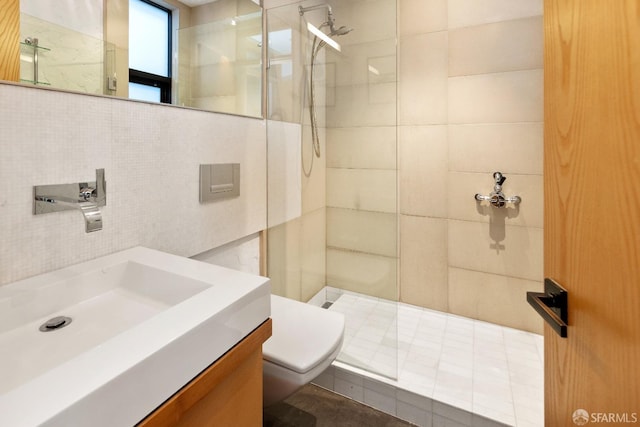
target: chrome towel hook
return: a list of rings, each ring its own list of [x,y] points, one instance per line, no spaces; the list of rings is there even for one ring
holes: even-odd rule
[[[487,201],[493,206],[499,208],[505,207],[507,203],[511,203],[517,205],[521,202],[521,198],[517,196],[506,197],[502,191],[502,185],[507,178],[500,172],[494,172],[493,176],[495,181],[494,189],[488,196],[477,193],[474,195],[476,201]]]

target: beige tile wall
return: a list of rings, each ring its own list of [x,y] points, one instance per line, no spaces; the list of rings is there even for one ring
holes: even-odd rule
[[[401,273],[401,297],[403,301],[416,305],[447,312],[449,308],[447,245],[448,223],[447,219],[422,216],[403,215],[401,217],[400,237],[401,247],[400,269]]]
[[[542,43],[542,0],[491,0],[480,2],[472,0],[399,1],[399,136],[401,233],[400,238],[400,299],[405,302],[537,332],[542,331],[542,321],[526,304],[525,291],[542,289]],[[474,193],[488,194],[493,188],[493,171],[502,171],[507,177],[503,190],[507,195],[518,194],[524,199],[520,206],[500,210],[476,203]]]
[[[338,39],[344,50],[340,55],[327,49],[320,61],[318,80],[326,89],[321,95],[319,115],[327,130],[321,129],[323,157],[311,178],[303,177],[302,217],[277,227],[268,244],[283,253],[285,261],[273,273],[282,276],[282,291],[304,300],[324,284],[396,300],[398,288],[402,301],[540,333],[543,324],[525,302],[525,290],[540,290],[542,277],[542,0],[404,0],[398,3],[399,28],[388,25],[394,2],[382,0],[335,3],[336,24],[354,27],[355,31]],[[500,210],[477,204],[472,195],[492,191],[492,172],[499,170],[508,176],[503,191],[523,197],[521,206]],[[287,120],[296,118],[297,98],[286,114]],[[326,221],[326,235],[313,229]],[[309,159],[309,148],[303,143],[303,159]],[[302,106],[300,121],[309,124]],[[303,142],[309,128],[303,125]],[[321,266],[326,261],[326,281]],[[274,0],[272,4],[281,5],[285,0]],[[274,82],[286,89],[287,82]],[[393,39],[399,37],[397,49]]]
[[[327,243],[329,247],[369,253],[391,257],[395,257],[397,253],[397,225],[396,214],[353,209],[333,208],[329,207],[327,211],[327,221],[330,226],[327,230]]]
[[[266,124],[267,130],[267,192],[268,196],[267,207],[267,227],[273,227],[301,216],[302,206],[301,159],[301,126],[297,124],[268,120]]]
[[[326,215],[324,207],[314,211],[306,213],[300,217],[269,229],[267,240],[268,262],[268,274],[271,279],[272,293],[302,301],[307,301],[323,288],[326,283],[326,274],[325,270],[327,249],[327,244],[325,235],[326,223]]]
[[[399,130],[400,176],[400,210],[402,214],[425,216],[441,218],[447,218],[449,193],[447,186],[448,178],[448,165],[447,125],[443,125],[417,126],[401,126]]]
[[[327,128],[327,152],[326,161],[328,167],[333,168],[380,169],[393,170],[396,166],[396,134],[397,130],[395,126],[374,126],[370,127]]]
[[[348,251],[341,249],[327,248],[327,283],[331,286],[351,291],[370,295],[391,300],[397,300],[396,284],[397,280],[397,258],[381,256],[363,252]]]
[[[448,85],[447,62],[447,44],[448,34],[446,30],[432,33],[400,35],[399,50],[399,79],[398,90],[399,94],[398,121],[401,126],[416,125],[447,124],[447,97]]]

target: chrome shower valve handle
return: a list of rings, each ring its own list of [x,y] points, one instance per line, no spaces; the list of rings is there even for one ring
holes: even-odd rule
[[[482,195],[478,193],[474,196],[476,201],[488,201],[493,207],[501,208],[505,207],[507,203],[511,203],[517,205],[522,201],[521,197],[517,196],[506,197],[502,191],[502,185],[507,178],[500,172],[494,172],[493,176],[495,181],[493,192],[488,195]]]

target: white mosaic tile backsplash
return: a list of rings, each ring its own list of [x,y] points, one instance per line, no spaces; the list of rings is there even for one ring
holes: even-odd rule
[[[266,227],[266,141],[265,122],[261,120],[101,97],[94,97],[4,84],[0,84],[0,285],[135,246],[140,245],[184,256],[191,256],[258,232]],[[102,210],[104,225],[102,231],[86,234],[81,212],[68,211],[36,216],[32,214],[33,186],[95,180],[95,171],[104,167],[107,183],[107,205]],[[198,198],[199,163],[241,163],[241,197],[200,205]]]

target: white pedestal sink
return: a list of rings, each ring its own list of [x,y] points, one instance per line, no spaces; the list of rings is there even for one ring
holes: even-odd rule
[[[268,279],[144,248],[138,247],[0,287],[0,426],[133,426],[258,326],[270,316],[270,288]],[[41,324],[56,316],[68,316],[73,320],[68,326],[47,332],[38,330]]]

